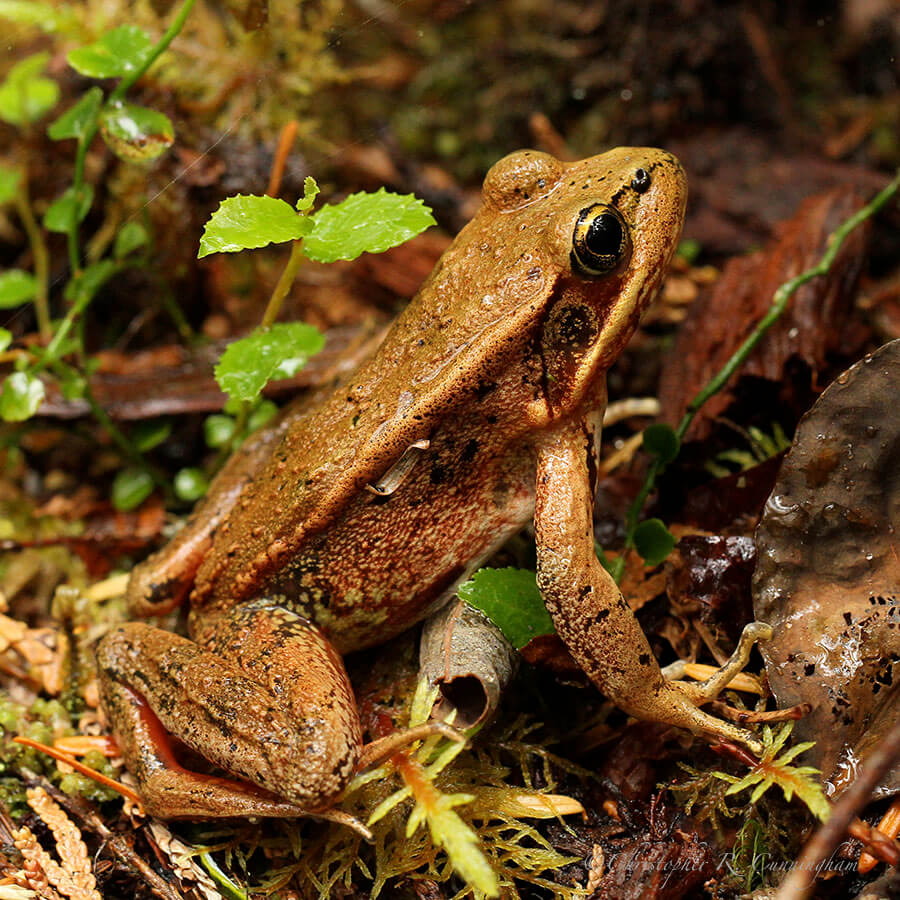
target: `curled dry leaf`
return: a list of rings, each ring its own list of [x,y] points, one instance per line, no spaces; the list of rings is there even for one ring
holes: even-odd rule
[[[452,710],[456,711],[455,726],[464,730],[491,719],[497,711],[501,693],[514,674],[518,655],[497,627],[483,614],[462,601],[448,606],[425,624],[420,647],[420,670],[430,683],[438,685],[441,693],[439,716],[443,718]]]
[[[738,349],[770,307],[774,293],[782,283],[820,262],[829,235],[862,205],[855,190],[843,188],[815,196],[803,203],[795,216],[780,225],[775,240],[762,252],[730,259],[712,293],[704,296],[693,306],[664,365],[659,386],[664,420],[675,423],[683,415],[689,401]],[[826,354],[838,347],[846,336],[845,326],[865,257],[868,229],[864,225],[851,232],[827,276],[814,279],[797,290],[786,313],[776,322],[741,370],[722,392],[708,400],[687,434],[692,440],[704,437],[711,421],[730,405],[737,380],[750,374],[781,383],[789,361],[796,356],[809,366],[814,380],[825,364]]]
[[[771,686],[780,706],[811,702],[814,711],[795,726],[796,739],[817,741],[807,757],[839,791],[853,781],[858,767],[897,717],[900,686],[900,578],[897,533],[900,523],[900,421],[896,410],[900,381],[900,343],[900,339],[884,346],[836,378],[801,422],[757,531],[758,563],[753,585],[755,616],[773,626],[775,637],[761,647]],[[880,784],[878,794],[890,794],[900,789],[900,769],[897,765]]]

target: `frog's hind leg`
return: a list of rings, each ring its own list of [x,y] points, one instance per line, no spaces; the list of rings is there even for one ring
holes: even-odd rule
[[[167,818],[319,815],[333,803],[354,772],[360,752],[361,729],[352,691],[340,658],[318,629],[301,617],[269,603],[251,603],[211,622],[198,637],[199,643],[138,622],[112,630],[102,639],[97,652],[102,702],[130,770],[136,775],[147,812]],[[230,778],[215,778],[188,771],[177,763],[167,741],[169,734],[227,772]]]

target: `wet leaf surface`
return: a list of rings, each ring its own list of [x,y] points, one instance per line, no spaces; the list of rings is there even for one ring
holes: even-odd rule
[[[900,382],[900,341],[893,341],[858,363],[832,383],[800,424],[757,532],[758,563],[753,585],[755,616],[775,627],[775,638],[762,646],[771,685],[780,707],[810,701],[814,711],[795,726],[796,739],[817,741],[808,758],[838,790],[850,783],[858,766],[896,717],[900,653],[900,571],[896,533],[900,520],[900,424],[895,410]],[[900,765],[881,784],[879,794],[894,793],[900,786]]]

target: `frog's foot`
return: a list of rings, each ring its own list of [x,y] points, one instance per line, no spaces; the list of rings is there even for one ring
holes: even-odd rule
[[[431,722],[387,735],[370,742],[362,748],[357,768],[361,771],[379,764],[412,743],[423,740],[435,735],[440,735],[451,740],[459,742],[465,742],[465,735],[448,725],[437,722]]]
[[[111,631],[100,643],[97,654],[102,702],[130,770],[136,777],[148,812],[166,818],[193,818],[318,815],[332,805],[355,770],[361,744],[361,731],[352,692],[340,659],[318,630],[301,618],[277,607],[253,604],[239,609],[212,625],[203,636],[207,648],[181,637],[137,622]],[[189,771],[178,764],[167,741],[170,734],[233,777],[216,778]]]
[[[719,695],[728,685],[747,665],[752,649],[757,642],[769,640],[774,633],[770,625],[755,620],[744,627],[736,648],[729,660],[704,681],[694,684],[683,683],[682,688],[694,696],[698,704],[705,703],[717,699]],[[663,676],[670,680],[677,680],[683,677],[684,663],[680,661],[663,668]]]

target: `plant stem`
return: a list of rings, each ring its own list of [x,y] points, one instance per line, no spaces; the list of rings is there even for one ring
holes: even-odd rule
[[[44,342],[49,342],[52,337],[52,331],[49,313],[48,299],[49,265],[48,250],[41,231],[35,219],[30,206],[27,183],[27,175],[23,171],[20,190],[16,193],[15,203],[20,219],[28,237],[34,260],[34,267],[37,284],[37,288],[34,302],[40,335]]]
[[[121,79],[106,101],[106,106],[120,102],[126,93],[168,47],[182,28],[196,0],[185,0],[169,27],[154,47],[144,64]],[[78,139],[73,186],[75,193],[79,195],[84,185],[84,170],[87,151],[99,128],[99,119],[95,118]],[[73,222],[73,226],[67,234],[70,266],[74,275],[80,267],[80,254],[78,234],[79,222]]]
[[[196,0],[185,0],[164,34],[154,47],[144,64],[123,78],[110,95],[108,103],[114,103],[122,99],[133,84],[137,82],[168,47],[181,30]]]
[[[267,329],[275,322],[280,312],[283,301],[289,291],[304,258],[301,247],[302,239],[292,242],[291,254],[269,300],[260,325],[261,329]]]
[[[691,400],[675,431],[681,441],[699,410],[710,398],[721,390],[732,376],[743,364],[768,330],[784,312],[792,295],[804,284],[816,277],[827,274],[847,236],[857,227],[884,207],[900,189],[900,170],[894,179],[867,204],[844,222],[829,236],[826,250],[817,264],[779,286],[773,295],[771,307],[752,332],[725,364]],[[630,506],[626,518],[626,530],[625,551],[634,546],[634,531],[647,498],[664,466],[655,458],[649,468],[643,485]],[[613,562],[613,568],[620,572],[615,580],[620,581],[625,559],[621,557]]]

